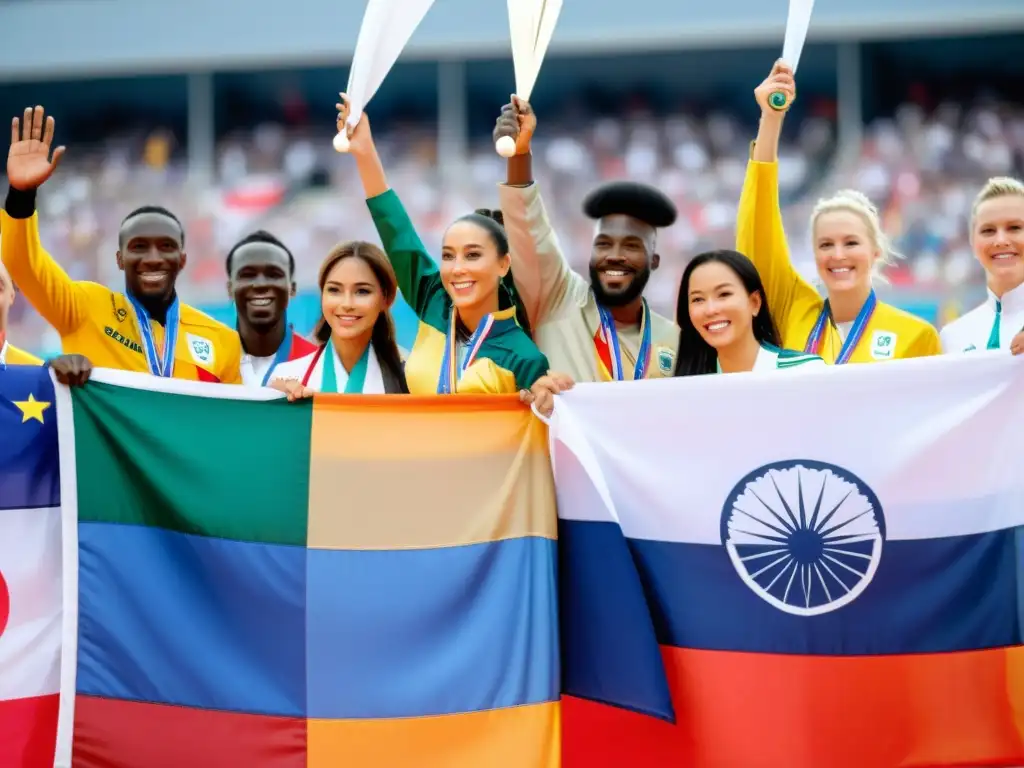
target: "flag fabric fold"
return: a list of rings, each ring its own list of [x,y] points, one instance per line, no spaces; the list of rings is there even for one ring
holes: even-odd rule
[[[807,372],[794,378],[760,374],[579,386],[559,399],[549,433],[559,506],[565,765],[807,767],[1022,765],[1024,753],[1024,655],[1020,601],[1024,520],[1024,473],[1019,472],[1019,437],[1024,431],[1024,370],[1016,359],[999,353],[971,358],[939,358]]]

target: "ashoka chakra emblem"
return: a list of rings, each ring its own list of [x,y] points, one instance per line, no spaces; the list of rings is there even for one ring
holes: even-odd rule
[[[811,616],[831,612],[855,600],[872,580],[880,561],[885,533],[884,517],[878,497],[862,480],[841,467],[811,460],[792,460],[766,465],[745,476],[728,496],[722,513],[721,538],[741,579],[762,598],[780,610],[800,616]]]

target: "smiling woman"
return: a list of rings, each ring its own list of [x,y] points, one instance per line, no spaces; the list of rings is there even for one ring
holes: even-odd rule
[[[750,260],[736,251],[720,250],[700,254],[689,262],[682,276],[675,319],[680,328],[680,342],[676,357],[675,376],[685,376],[715,373],[730,373],[816,367],[825,364],[819,356],[780,348],[779,334],[771,314],[760,277]]]
[[[389,310],[397,296],[398,287],[394,271],[386,256],[379,247],[367,242],[354,241],[336,245],[321,265],[318,281],[321,292],[322,315],[313,333],[319,345],[310,355],[279,365],[270,386],[288,394],[290,400],[307,399],[316,392],[357,394],[405,394],[409,392]]]
[[[1017,355],[1021,350],[1021,335],[1024,330],[1024,183],[1013,178],[997,177],[990,180],[978,194],[972,210],[970,239],[976,257],[986,273],[988,296],[983,304],[943,328],[941,335],[944,352],[950,353],[1010,347]]]
[[[925,321],[877,299],[872,279],[893,253],[882,231],[877,210],[863,194],[848,189],[818,203],[811,220],[816,269],[828,295],[824,297],[793,268],[783,225],[778,192],[778,147],[785,110],[778,111],[768,104],[772,93],[780,91],[787,95],[787,111],[796,96],[792,69],[778,61],[769,76],[754,92],[762,112],[760,127],[748,166],[737,217],[737,250],[750,258],[764,281],[766,296],[775,311],[783,345],[821,356],[830,364],[872,362],[939,354],[938,332]]]
[[[440,266],[430,257],[396,194],[390,189],[373,141],[368,116],[364,113],[349,137],[350,154],[354,157],[372,216],[403,296],[419,317],[419,330],[404,371],[412,394],[513,394],[527,389],[548,370],[547,360],[530,338],[519,318],[514,293],[504,284],[512,264],[504,228],[488,213],[477,212],[460,218],[449,227],[444,236]],[[346,130],[348,107],[339,103],[338,131]]]

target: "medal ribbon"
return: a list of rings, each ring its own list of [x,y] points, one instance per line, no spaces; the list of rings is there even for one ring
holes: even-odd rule
[[[286,324],[286,329],[284,337],[281,344],[276,352],[273,360],[262,381],[262,386],[266,386],[270,380],[273,372],[279,363],[288,361],[290,355],[293,341],[293,330],[290,324]]]
[[[150,373],[155,376],[169,378],[173,377],[174,355],[179,325],[180,304],[177,296],[167,309],[164,344],[162,359],[157,351],[151,325],[152,321],[146,309],[130,292],[127,297],[135,312],[137,325],[139,329],[143,347]]]
[[[836,365],[846,364],[849,360],[865,333],[869,323],[877,306],[877,299],[874,291],[872,290],[857,316],[835,362]],[[831,319],[830,302],[826,299],[816,322],[809,336],[804,349],[805,353],[818,355],[826,328]]]
[[[600,326],[594,337],[594,343],[598,358],[610,380],[619,381],[624,380],[622,369],[621,352],[614,320],[609,310],[598,304]],[[641,322],[641,342],[634,371],[633,380],[644,379],[649,366],[652,347],[651,314],[647,302],[643,299]]]
[[[457,365],[457,346],[456,313],[453,308],[438,380],[437,394],[454,394],[457,390],[457,382],[475,359],[487,337],[493,329],[495,324],[493,315],[489,314],[485,316],[469,339],[467,352],[461,365]]]
[[[321,393],[338,393],[337,376],[335,366],[335,358],[336,354],[332,348],[329,352],[330,341],[317,350],[301,381],[303,387],[307,386],[312,373],[321,357],[324,356],[324,364],[320,389]],[[367,344],[359,360],[349,374],[343,394],[361,394],[363,390],[368,366],[368,359],[371,345]]]
[[[1000,349],[1001,304],[1001,300],[996,300],[996,308],[994,321],[987,344],[986,350]]]

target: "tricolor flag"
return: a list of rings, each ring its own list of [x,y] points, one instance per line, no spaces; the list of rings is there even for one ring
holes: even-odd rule
[[[59,391],[64,515],[77,523],[77,567],[73,571],[78,644],[64,653],[76,662],[73,739],[58,743],[58,765],[79,768],[257,768],[425,766],[511,768],[557,766],[560,755],[554,492],[544,429],[515,398],[326,396],[293,405],[263,391],[100,371],[84,388]]]
[[[1004,351],[978,355],[815,370],[791,375],[768,373],[579,386],[559,398],[550,428],[560,520],[562,648],[564,746],[566,768],[617,766],[713,768],[905,768],[1024,765],[1024,650],[1022,646],[1024,485],[1024,364]]]
[[[7,768],[48,768],[53,765],[59,702],[62,621],[60,485],[56,410],[54,406],[54,387],[47,369],[39,366],[0,366],[0,766]]]

